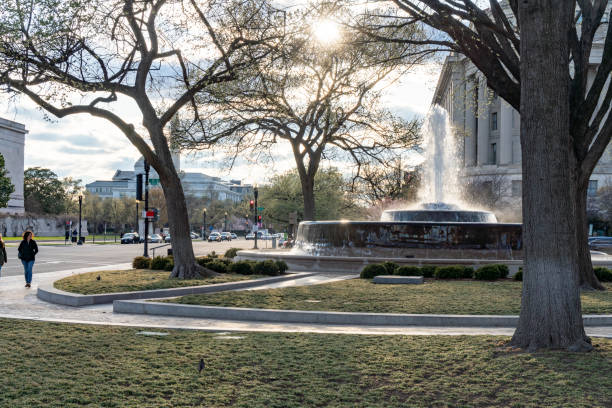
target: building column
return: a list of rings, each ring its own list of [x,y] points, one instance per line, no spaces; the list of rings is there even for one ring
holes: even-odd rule
[[[500,128],[500,143],[499,149],[500,165],[508,165],[512,163],[512,107],[507,102],[502,99],[500,102]]]
[[[477,151],[477,162],[478,166],[484,165],[488,164],[489,146],[489,135],[490,131],[489,118],[489,102],[487,96],[487,88],[484,76],[480,76],[478,91],[478,114]]]
[[[464,166],[475,166],[477,162],[476,159],[476,135],[477,119],[476,115],[477,109],[477,93],[477,82],[468,80],[466,84],[465,101],[465,114],[464,157]]]

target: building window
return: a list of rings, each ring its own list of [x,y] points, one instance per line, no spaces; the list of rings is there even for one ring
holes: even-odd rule
[[[497,112],[493,112],[491,116],[491,130],[496,130],[498,129]]]
[[[596,196],[597,195],[598,185],[598,181],[596,180],[589,180],[587,195],[590,197]]]
[[[520,180],[512,180],[512,196],[515,197],[520,197],[522,194],[522,181]]]
[[[490,156],[490,164],[497,164],[497,152],[496,143],[492,143],[491,145]]]

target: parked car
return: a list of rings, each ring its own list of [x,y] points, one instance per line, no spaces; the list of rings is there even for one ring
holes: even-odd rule
[[[213,232],[208,236],[207,241],[210,242],[218,242],[222,240],[221,238],[221,234],[218,232]]]
[[[196,239],[200,238],[198,234],[194,232],[191,232],[190,235],[191,239]]]
[[[238,239],[238,236],[234,233],[230,233],[232,241],[234,239]]]
[[[162,237],[158,234],[153,234],[148,236],[148,242],[155,243],[161,243],[162,241]]]
[[[140,242],[140,238],[138,233],[125,233],[121,238],[121,244],[135,244]]]
[[[231,234],[228,232],[221,232],[220,236],[222,241],[224,240],[231,241],[232,239]]]
[[[253,232],[251,232],[249,233],[245,236],[246,241],[247,240],[254,240],[255,236],[255,234]]]
[[[591,237],[594,239],[589,239],[589,248],[592,250],[604,252],[612,255],[612,237],[601,236],[599,237]]]
[[[170,234],[167,234],[164,239],[164,242],[169,243],[171,242],[171,238]]]

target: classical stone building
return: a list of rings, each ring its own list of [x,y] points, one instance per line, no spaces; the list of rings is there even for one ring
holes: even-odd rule
[[[185,194],[200,197],[205,197],[222,201],[227,200],[238,202],[244,199],[246,195],[252,195],[252,186],[243,184],[237,180],[224,181],[218,177],[214,177],[201,173],[180,171],[180,156],[174,153],[173,158],[174,164],[179,173]],[[136,197],[136,176],[139,174],[145,174],[144,165],[144,159],[141,157],[135,164],[133,170],[117,170],[111,180],[99,180],[86,185],[86,190],[103,198]],[[153,168],[151,167],[149,177],[151,187],[159,186],[159,177]]]
[[[6,169],[8,170],[8,174],[15,189],[8,202],[8,206],[4,208],[0,208],[0,214],[24,214],[24,157],[25,135],[28,133],[23,124],[0,118],[0,153],[4,156]]]
[[[469,59],[461,55],[453,54],[446,58],[434,95],[432,103],[440,105],[447,110],[460,146],[459,158],[462,165],[462,175],[465,182],[474,181],[489,182],[496,185],[501,195],[501,201],[508,205],[519,206],[522,192],[521,148],[520,139],[520,116],[518,112],[486,86],[486,80],[484,76]],[[588,195],[595,196],[598,189],[604,186],[612,185],[612,143],[607,149],[596,167],[590,179]],[[589,80],[593,81],[598,60],[593,60],[593,67],[589,73]],[[593,54],[596,58],[600,47],[596,43]]]

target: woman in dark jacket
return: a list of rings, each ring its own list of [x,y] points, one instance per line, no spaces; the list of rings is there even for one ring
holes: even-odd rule
[[[32,231],[26,231],[23,236],[23,239],[20,244],[18,250],[18,256],[22,263],[24,267],[24,272],[26,283],[25,287],[31,287],[32,273],[32,269],[35,261],[35,257],[38,252],[38,248],[36,242],[32,238]]]
[[[3,265],[7,263],[7,252],[6,254],[5,244],[2,238],[2,235],[0,235],[0,272],[1,270]]]

